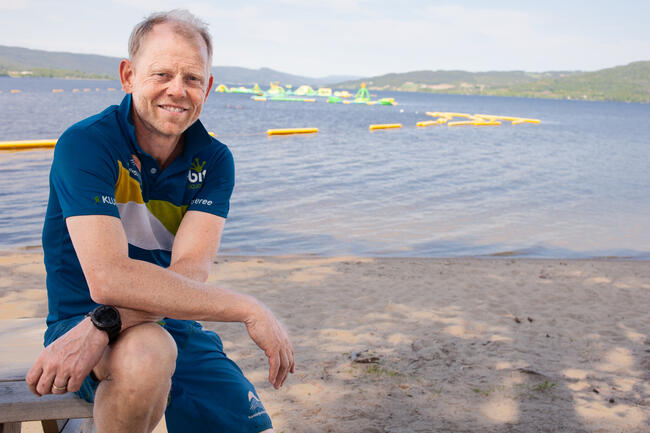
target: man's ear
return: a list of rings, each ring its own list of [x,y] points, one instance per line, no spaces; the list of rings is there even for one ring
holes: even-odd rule
[[[210,74],[208,85],[206,93],[204,100],[204,104],[206,102],[209,95],[211,93],[213,84],[214,78],[212,74]]]
[[[130,60],[126,59],[122,59],[119,66],[119,72],[121,84],[123,89],[125,93],[131,93],[133,84],[133,75],[134,73],[133,68],[133,64]]]

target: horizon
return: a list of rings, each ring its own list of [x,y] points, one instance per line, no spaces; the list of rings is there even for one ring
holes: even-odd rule
[[[53,3],[42,0],[0,0],[0,39],[2,45],[48,51],[98,55],[122,58],[127,55],[127,40],[133,26],[153,11],[184,7],[209,24],[214,42],[213,66],[240,67],[251,69],[267,68],[300,76],[319,78],[334,75],[372,77],[395,73],[423,71],[509,72],[594,71],[641,61],[639,55],[650,51],[650,4],[638,0],[623,2],[622,6],[612,10],[610,1],[568,2],[551,0],[543,5],[501,1],[487,7],[477,0],[427,2],[423,0],[411,0],[398,7],[388,1],[344,0],[325,0],[318,2],[291,0],[276,0],[260,4],[250,1],[216,7],[202,0],[190,3],[173,0],[113,0],[106,2],[91,0],[81,9],[76,2],[65,1]]]
[[[595,71],[577,70],[552,70],[536,71],[516,69],[506,70],[481,70],[477,71],[458,69],[438,69],[434,70],[422,69],[399,72],[386,72],[379,75],[369,76],[359,76],[355,78],[349,79],[350,81],[358,79],[373,78],[381,77],[386,75],[425,72],[460,72],[477,73],[520,72],[536,74],[551,73],[576,73],[593,72]],[[118,59],[123,57],[110,56],[106,56],[102,54],[94,53],[82,53],[66,51],[51,51],[25,47],[4,45],[0,44],[0,46],[38,51],[45,51],[50,53],[59,54],[88,55],[93,55]],[[287,74],[301,76],[291,71],[273,69],[266,66],[261,66],[257,68],[249,68],[237,65],[212,65],[212,68],[240,68],[258,71],[264,69],[269,69],[273,71]],[[339,73],[316,77],[314,76],[302,76],[306,78],[320,79],[337,76],[340,77],[349,77],[353,74]],[[641,59],[639,60],[634,60],[628,63],[606,67],[601,69],[606,69],[628,65],[633,63],[646,62],[650,62],[650,60]]]

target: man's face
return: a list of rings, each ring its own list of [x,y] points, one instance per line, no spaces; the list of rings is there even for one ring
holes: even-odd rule
[[[193,123],[198,119],[212,85],[212,77],[209,73],[207,47],[199,35],[189,38],[176,32],[171,23],[157,24],[144,38],[135,59],[121,66],[122,83],[126,92],[132,94],[134,123],[139,136],[172,138],[178,137]]]

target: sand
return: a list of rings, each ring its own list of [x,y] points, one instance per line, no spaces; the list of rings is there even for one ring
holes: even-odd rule
[[[268,305],[285,324],[295,345],[297,369],[279,392],[267,384],[267,364],[263,354],[248,337],[241,324],[203,323],[221,334],[228,355],[237,361],[257,388],[278,432],[635,432],[650,432],[650,261],[483,259],[395,259],[292,257],[219,257],[213,267],[209,281],[254,295]],[[44,318],[47,309],[41,253],[37,252],[0,253],[0,319]],[[8,324],[15,321],[0,322],[0,337],[7,339]]]

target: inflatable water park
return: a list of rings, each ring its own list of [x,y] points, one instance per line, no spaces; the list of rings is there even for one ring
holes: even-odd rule
[[[351,93],[345,90],[339,91],[334,91],[331,88],[323,87],[315,89],[308,85],[302,85],[294,90],[291,85],[282,86],[276,82],[270,83],[270,87],[266,90],[262,90],[257,83],[251,89],[243,86],[228,88],[225,84],[220,84],[215,87],[214,92],[219,93],[227,93],[250,94],[252,100],[260,102],[272,101],[293,102],[315,102],[322,100],[327,103],[338,104],[390,105],[393,106],[398,104],[393,98],[383,98],[373,101],[365,83],[361,83],[361,86],[353,97]]]

